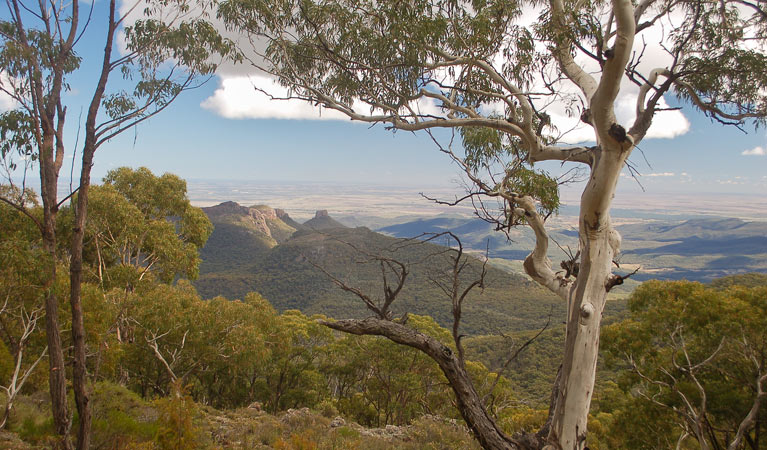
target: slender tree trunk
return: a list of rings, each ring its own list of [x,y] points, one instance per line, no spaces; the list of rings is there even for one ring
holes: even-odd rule
[[[55,430],[60,439],[59,446],[66,449],[71,447],[68,437],[71,424],[67,406],[66,373],[59,325],[58,306],[58,300],[55,291],[57,255],[56,222],[58,206],[57,192],[58,172],[55,166],[52,133],[46,133],[43,140],[43,145],[40,151],[41,194],[43,202],[43,246],[49,257],[48,279],[45,284],[46,290],[45,306],[46,318],[46,334],[49,351],[49,384],[51,399],[51,407]]]
[[[88,198],[90,183],[90,174],[94,150],[92,146],[86,145],[83,154],[83,161],[75,215],[75,221],[71,246],[70,277],[70,302],[72,318],[72,335],[74,351],[73,374],[73,389],[79,417],[79,424],[77,444],[77,450],[88,450],[90,443],[91,416],[90,399],[87,383],[87,374],[85,340],[85,332],[81,299],[83,238],[86,225]]]
[[[619,148],[608,148],[597,151],[591,178],[582,195],[579,225],[581,254],[581,260],[576,283],[570,294],[563,365],[549,436],[549,443],[557,443],[562,450],[585,449],[588,415],[595,382],[601,320],[611,279],[611,265],[620,245],[620,236],[612,227],[609,210],[621,169],[630,151]]]
[[[85,125],[86,132],[83,152],[80,182],[71,248],[70,279],[70,303],[72,315],[72,333],[74,350],[73,383],[76,404],[80,420],[79,424],[77,450],[86,450],[90,447],[91,429],[91,419],[90,398],[87,384],[88,380],[85,341],[85,331],[81,298],[83,241],[87,218],[88,198],[93,157],[98,146],[98,137],[96,133],[96,120],[111,69],[111,59],[114,35],[117,25],[115,20],[116,0],[110,0],[109,9],[108,26],[100,76],[89,107]]]

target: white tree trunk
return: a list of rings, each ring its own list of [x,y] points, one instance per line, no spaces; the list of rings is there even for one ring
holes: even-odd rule
[[[548,442],[565,450],[585,448],[588,415],[595,382],[601,320],[611,279],[611,265],[620,245],[620,236],[612,227],[609,210],[621,169],[630,151],[631,145],[623,145],[628,148],[603,148],[597,151],[595,161],[589,182],[582,195],[579,225],[581,254],[581,260],[577,279],[569,294],[565,350],[561,376]]]

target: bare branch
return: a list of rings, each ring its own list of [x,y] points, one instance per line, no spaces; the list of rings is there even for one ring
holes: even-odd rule
[[[431,336],[426,335],[404,325],[387,320],[372,318],[361,320],[320,321],[320,323],[330,328],[347,333],[358,335],[372,335],[383,336],[394,342],[420,350],[436,362],[449,381],[458,402],[459,410],[484,448],[506,448],[515,449],[520,448],[519,442],[505,435],[498,427],[485,409],[462,363],[452,350]]]

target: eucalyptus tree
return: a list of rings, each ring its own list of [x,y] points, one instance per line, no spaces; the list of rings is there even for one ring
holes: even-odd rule
[[[622,408],[618,418],[631,425],[616,430],[616,435],[628,435],[621,447],[627,448],[647,445],[662,434],[650,431],[661,429],[663,425],[671,424],[670,442],[677,442],[678,449],[686,439],[694,441],[700,449],[729,448],[762,448],[766,433],[763,409],[767,390],[767,286],[749,287],[734,285],[723,290],[687,281],[668,282],[650,281],[640,286],[629,300],[631,318],[603,329],[609,363],[626,368],[620,378],[621,389],[634,394],[628,407]],[[650,411],[643,420],[630,420],[635,410]]]
[[[43,217],[38,218],[27,210],[28,199],[1,197],[3,201],[26,213],[39,229],[49,258],[45,312],[50,364],[49,378],[55,431],[62,437],[60,444],[69,448],[68,434],[71,423],[66,404],[66,373],[59,326],[57,297],[52,287],[56,274],[57,245],[56,222],[58,209],[68,198],[61,199],[58,190],[59,176],[68,146],[78,145],[79,139],[67,135],[68,103],[76,102],[76,97],[65,95],[74,79],[87,79],[89,64],[97,68],[93,88],[84,105],[86,113],[80,124],[83,131],[81,148],[82,162],[70,253],[70,303],[72,312],[73,386],[79,418],[78,448],[88,448],[90,412],[86,383],[84,331],[81,302],[82,252],[91,171],[95,151],[109,140],[162,111],[184,91],[199,85],[216,66],[210,61],[214,55],[229,53],[230,47],[206,19],[208,9],[203,3],[184,0],[160,1],[134,1],[118,5],[116,0],[105,3],[92,2],[82,11],[80,2],[38,2],[30,4],[21,0],[9,0],[0,20],[0,91],[13,105],[0,116],[0,128],[2,156],[9,180],[15,180],[18,159],[24,160],[22,185],[26,185],[26,173],[33,163],[39,167]],[[92,62],[82,60],[92,42],[100,42],[104,52],[97,52]],[[124,80],[108,86],[115,73]],[[118,50],[118,41],[124,37],[124,49]]]
[[[134,169],[122,167],[108,172],[101,186],[93,186],[91,191],[89,223],[85,231],[85,256],[94,275],[89,281],[97,281],[106,290],[115,287],[125,288],[142,280],[151,272],[162,282],[171,283],[180,276],[192,279],[197,277],[200,262],[199,249],[203,247],[213,228],[205,213],[199,208],[192,206],[187,196],[186,181],[173,174],[167,173],[157,176],[145,167]]]
[[[767,12],[763,1],[723,0],[471,0],[361,0],[225,0],[218,11],[231,29],[242,34],[245,56],[258,70],[275,76],[286,89],[288,98],[305,100],[355,120],[410,131],[454,130],[462,140],[463,152],[442,144],[445,133],[433,132],[434,141],[461,167],[471,187],[464,199],[480,205],[479,213],[502,229],[522,223],[533,228],[537,244],[523,264],[526,272],[535,280],[562,298],[568,305],[566,341],[560,373],[553,392],[549,424],[537,435],[541,440],[537,445],[504,435],[487,414],[463,415],[484,446],[496,448],[544,445],[566,449],[585,448],[588,412],[594,385],[601,319],[608,291],[625,279],[612,270],[622,239],[611,223],[610,208],[619,176],[632,154],[667,108],[664,96],[675,96],[683,107],[696,109],[720,124],[742,127],[751,123],[764,124],[766,113],[767,60],[764,49]],[[558,207],[557,180],[534,164],[550,160],[574,164],[589,173],[580,200],[579,253],[558,273],[547,258],[548,238],[544,219]],[[411,333],[392,334],[399,325],[384,317],[335,325],[358,334],[382,334],[409,346],[418,346]],[[567,130],[576,125],[590,133],[585,145],[568,145]],[[631,103],[635,118],[619,121],[615,114],[618,101]],[[477,404],[475,392],[455,388],[457,396]]]

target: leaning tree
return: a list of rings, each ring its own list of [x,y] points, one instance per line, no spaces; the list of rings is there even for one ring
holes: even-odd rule
[[[609,210],[619,176],[633,150],[647,137],[654,120],[668,109],[665,96],[674,96],[681,106],[698,110],[716,122],[737,127],[763,123],[767,114],[765,36],[767,5],[763,0],[413,0],[225,0],[218,12],[246,48],[245,54],[256,69],[276,77],[288,89],[285,98],[302,99],[362,122],[383,124],[394,129],[431,132],[437,143],[454,133],[434,131],[447,128],[461,137],[462,150],[440,146],[462,169],[470,183],[466,199],[482,205],[481,214],[502,228],[524,223],[534,230],[537,244],[523,264],[528,275],[568,303],[566,340],[561,369],[556,383],[544,445],[566,449],[585,448],[588,412],[594,385],[602,313],[609,290],[624,279],[612,269],[622,239],[611,223]],[[557,205],[557,181],[534,164],[551,160],[572,163],[588,172],[580,203],[578,258],[558,273],[547,258],[548,239],[544,220]],[[462,413],[480,441],[490,449],[529,445],[503,435],[487,416],[462,408]],[[393,331],[395,323],[383,316],[377,320],[343,322],[335,328],[360,334],[380,334],[406,345],[419,346],[408,330]],[[591,133],[586,145],[567,145],[568,130],[576,124]],[[634,119],[621,123],[616,116],[616,105],[628,98],[633,106]],[[481,405],[472,389],[454,388],[461,405]],[[500,208],[493,212],[482,200],[496,199]]]
[[[72,385],[79,418],[78,448],[88,448],[91,419],[87,386],[85,335],[81,302],[82,255],[91,172],[95,151],[118,135],[166,109],[183,91],[194,88],[207,79],[216,66],[210,58],[229,53],[232,49],[206,18],[209,10],[202,1],[177,0],[92,3],[43,1],[30,4],[22,0],[9,0],[0,18],[0,94],[12,105],[0,114],[0,149],[7,182],[21,184],[19,196],[0,195],[0,200],[23,212],[39,229],[45,250],[48,255],[45,306],[46,330],[49,353],[49,379],[54,427],[64,448],[71,446],[67,438],[72,422],[67,410],[66,373],[58,313],[58,302],[55,287],[58,259],[57,214],[62,204],[77,192],[69,259],[73,357]],[[76,188],[62,199],[59,193],[59,178],[67,150],[72,153],[80,151],[82,158],[79,182]],[[27,172],[35,163],[39,169],[42,217],[32,213],[26,193]],[[92,83],[88,96],[78,105],[78,95],[68,95],[74,82],[81,91],[86,89],[88,78]],[[69,106],[82,106],[77,131],[68,125],[71,114]],[[101,52],[89,53],[88,42],[98,42]]]

